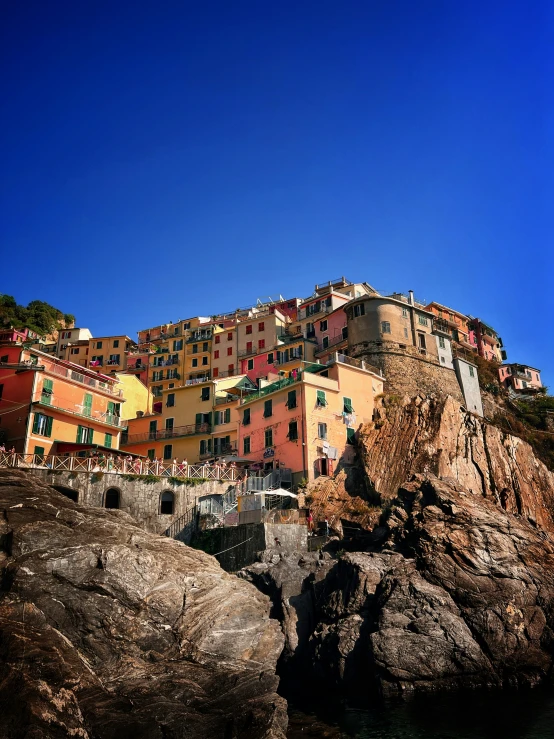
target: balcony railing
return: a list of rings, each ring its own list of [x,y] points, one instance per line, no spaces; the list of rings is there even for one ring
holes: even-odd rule
[[[269,351],[265,348],[259,350],[254,346],[252,346],[252,347],[244,349],[238,351],[237,355],[239,358],[248,356],[255,355],[260,351],[266,353],[264,352]]]
[[[117,397],[122,397],[123,393],[122,390],[114,388],[111,384],[90,377],[77,371],[41,358],[41,363],[45,368],[46,372],[72,380],[86,386]]]
[[[80,418],[95,421],[119,428],[126,428],[128,424],[127,420],[113,414],[110,414],[96,410],[89,409],[81,405],[76,405],[72,408],[60,406],[56,406],[53,396],[43,396],[34,402],[34,405],[38,405],[46,409],[50,409],[77,416]]]
[[[211,433],[212,427],[209,423],[202,423],[176,427],[169,429],[164,429],[136,434],[123,435],[121,442],[121,446],[125,446],[133,444],[140,443],[147,441],[156,441],[200,434],[207,434]]]
[[[305,308],[299,310],[298,315],[299,320],[309,319],[320,315],[330,313],[333,309],[332,305],[328,306],[323,303],[318,309],[314,310],[310,310]]]
[[[327,346],[324,346],[323,342],[319,343],[315,353],[319,353],[327,350],[336,345],[341,344],[347,341],[348,335],[346,330],[345,335],[339,335],[333,338],[328,341]]]
[[[184,479],[206,479],[227,480],[233,482],[242,479],[243,473],[235,467],[215,465],[189,464],[183,463],[175,465],[172,461],[154,462],[148,459],[131,459],[117,455],[104,457],[101,461],[98,456],[92,457],[65,456],[30,454],[18,454],[0,453],[0,468],[19,468],[32,472],[38,470],[52,470],[89,473],[101,472],[111,474],[128,474],[149,476],[172,477]]]
[[[314,374],[326,369],[328,368],[326,364],[315,364],[311,365],[307,365],[304,369],[298,371],[297,375],[295,377],[283,378],[262,388],[258,391],[250,394],[241,400],[241,405],[263,397],[295,383],[300,382],[303,378],[303,374],[306,373]]]
[[[381,369],[362,360],[354,358],[338,353],[337,352],[334,356],[335,361],[362,369],[366,371],[369,371],[382,376],[382,371]]]
[[[208,341],[212,339],[212,331],[208,331],[194,334],[186,338],[185,341],[187,343],[196,343],[204,341]]]
[[[200,377],[191,378],[186,380],[185,383],[186,386],[198,384],[205,382],[210,381],[210,375],[208,374]]]

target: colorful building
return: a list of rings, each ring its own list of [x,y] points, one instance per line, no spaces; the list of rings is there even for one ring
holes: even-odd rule
[[[214,325],[213,332],[211,366],[212,376],[214,379],[219,378],[231,377],[241,372],[237,362],[237,327],[235,319],[228,319],[228,318]]]
[[[477,350],[480,356],[490,361],[501,362],[507,358],[507,353],[503,346],[502,340],[496,331],[490,326],[479,319],[468,315],[469,321],[469,341],[472,347]]]
[[[58,335],[56,351],[56,356],[61,359],[63,358],[66,348],[71,344],[76,344],[82,341],[87,341],[92,338],[92,334],[88,328],[67,328],[59,331]]]
[[[2,426],[8,446],[15,446],[17,453],[32,454],[66,454],[96,447],[118,450],[121,430],[127,425],[121,411],[124,398],[115,378],[101,375],[68,362],[53,358],[41,352],[14,346],[1,346],[0,351],[0,406],[2,414]]]
[[[339,464],[346,464],[353,461],[353,443],[357,429],[363,423],[373,419],[374,397],[383,391],[383,379],[378,372],[363,368],[363,363],[335,354],[329,365],[310,365],[294,377],[282,378],[245,397],[240,403],[239,456],[247,458],[264,469],[285,468],[292,470],[293,484],[298,484],[302,478],[312,480],[321,475],[332,475]]]
[[[121,372],[126,370],[128,354],[136,347],[136,343],[130,337],[123,335],[114,336],[94,337],[89,340],[88,361],[88,366],[92,369],[103,372]]]
[[[540,374],[540,370],[526,365],[515,363],[503,364],[499,369],[499,376],[501,384],[507,389],[511,389],[516,392],[521,393],[530,393],[539,391],[543,388]]]
[[[458,345],[464,349],[471,351],[476,351],[475,345],[470,342],[469,333],[469,318],[465,315],[459,312],[435,302],[431,302],[424,308],[435,316],[434,326],[447,334],[454,345]]]

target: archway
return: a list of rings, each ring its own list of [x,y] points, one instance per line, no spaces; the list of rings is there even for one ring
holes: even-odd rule
[[[79,495],[79,491],[71,488],[59,485],[53,485],[52,487],[58,492],[73,501],[78,502]]]
[[[105,494],[105,498],[104,507],[108,509],[120,509],[120,491],[115,488],[109,488]]]
[[[167,514],[171,515],[174,511],[174,496],[173,492],[169,491],[165,491],[161,493],[160,502],[160,514]]]

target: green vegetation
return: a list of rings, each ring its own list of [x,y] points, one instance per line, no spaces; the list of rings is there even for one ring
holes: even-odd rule
[[[501,428],[505,432],[519,437],[531,445],[536,455],[550,470],[554,471],[554,421],[550,421],[549,426],[549,419],[554,419],[554,396],[537,396],[533,398],[522,398],[512,403],[512,415],[497,414],[493,419],[493,423]]]
[[[65,313],[45,302],[37,300],[32,301],[26,306],[18,305],[14,297],[6,294],[0,294],[0,327],[6,327],[13,326],[17,328],[27,327],[42,336],[51,333],[55,330],[68,325],[74,324],[75,318],[72,314]]]

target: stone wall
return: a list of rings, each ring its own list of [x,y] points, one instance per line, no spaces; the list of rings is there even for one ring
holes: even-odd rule
[[[256,561],[258,557],[258,553],[268,549],[278,552],[289,553],[295,551],[307,551],[307,526],[298,524],[243,524],[236,526],[206,530],[194,539],[193,546],[216,556],[223,569],[229,572],[234,572]],[[274,541],[277,537],[279,545]]]
[[[366,346],[360,344],[352,348],[351,354],[368,362],[382,369],[385,378],[384,391],[388,393],[415,395],[436,394],[442,397],[449,395],[463,404],[464,399],[454,370],[444,366],[420,354],[412,347],[402,349],[394,344],[379,347],[370,344]]]
[[[119,491],[120,509],[130,514],[142,528],[153,533],[162,533],[194,503],[198,497],[216,493],[223,494],[234,484],[227,481],[208,480],[197,485],[176,484],[168,479],[157,482],[146,482],[140,479],[127,479],[122,475],[115,473],[105,473],[101,474],[80,472],[62,472],[43,469],[36,469],[29,473],[71,497],[71,492],[76,494],[75,500],[81,505],[99,507],[104,507],[106,493],[110,488]],[[167,491],[174,495],[174,514],[160,514],[160,502],[161,494]]]

